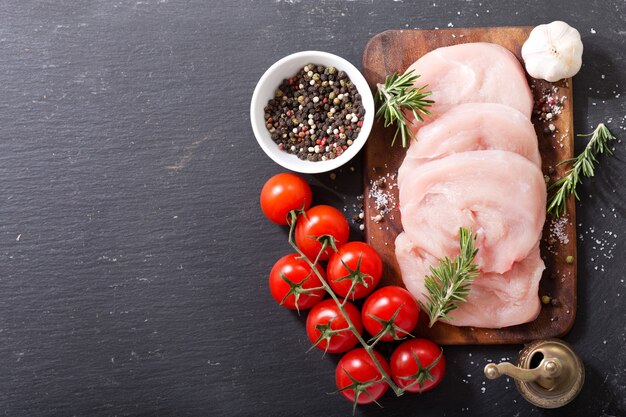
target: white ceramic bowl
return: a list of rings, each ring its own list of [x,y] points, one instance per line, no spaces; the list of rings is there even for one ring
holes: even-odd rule
[[[338,168],[352,159],[364,145],[370,133],[373,124],[375,111],[373,96],[365,79],[356,67],[346,60],[333,54],[317,51],[303,51],[285,57],[273,64],[261,77],[254,91],[251,102],[250,114],[252,127],[256,138],[260,146],[270,158],[283,167],[296,172],[305,173],[322,173]],[[264,114],[264,109],[270,99],[274,98],[275,91],[279,86],[283,79],[292,77],[303,67],[309,63],[319,65],[336,67],[340,71],[344,71],[356,87],[362,98],[365,114],[361,131],[350,147],[338,157],[324,161],[315,161],[301,160],[295,155],[282,151],[272,139],[265,125]]]

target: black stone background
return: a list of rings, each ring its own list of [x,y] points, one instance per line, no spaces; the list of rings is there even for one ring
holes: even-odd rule
[[[580,30],[585,45],[584,66],[575,79],[575,128],[582,133],[604,120],[620,138],[626,139],[626,4],[621,0],[593,1],[366,1],[200,1],[196,0],[34,1],[2,1],[0,12],[0,412],[7,416],[350,416],[351,404],[333,393],[335,358],[309,349],[302,319],[276,306],[268,292],[266,277],[273,263],[289,251],[285,231],[269,223],[260,213],[257,196],[265,179],[282,170],[259,150],[249,124],[249,100],[258,78],[275,60],[298,50],[317,49],[339,54],[360,67],[365,42],[385,29],[531,25],[563,19]],[[487,360],[516,359],[520,346],[470,346],[445,348],[449,368],[443,384],[433,393],[396,398],[390,393],[381,400],[384,407],[361,407],[358,416],[626,416],[624,241],[624,142],[615,144],[616,158],[603,158],[597,176],[580,186],[579,222],[579,306],[577,321],[567,338],[585,360],[588,378],[580,397],[561,410],[545,411],[530,406],[518,394],[511,380],[486,381],[481,372]],[[361,187],[360,162],[354,162],[357,171],[339,170],[334,181],[327,174],[306,177],[313,186],[317,202],[331,203],[351,214]]]

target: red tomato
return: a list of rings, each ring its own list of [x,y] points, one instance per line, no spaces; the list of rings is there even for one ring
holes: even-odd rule
[[[294,254],[290,254],[283,257],[275,263],[270,273],[269,282],[270,291],[274,299],[283,306],[290,309],[309,309],[322,300],[325,294],[322,284],[318,277],[304,260],[300,259],[298,255]],[[318,272],[325,278],[324,270],[317,265]]]
[[[345,352],[353,348],[358,342],[356,336],[351,332],[347,330],[335,334],[320,338],[323,332],[334,330],[346,329],[348,324],[340,310],[337,306],[335,301],[330,298],[318,304],[309,312],[306,323],[306,330],[309,340],[314,344],[319,341],[315,346],[319,349],[331,353],[336,353]],[[363,326],[358,308],[348,301],[344,306],[348,316],[360,335],[363,331]]]
[[[443,378],[446,368],[446,362],[441,348],[429,340],[425,339],[413,339],[405,342],[398,346],[393,353],[390,361],[391,367],[391,374],[394,381],[399,387],[404,388],[410,392],[422,392],[430,390],[437,386]]]
[[[260,202],[261,208],[266,217],[273,222],[280,225],[288,225],[287,218],[288,213],[292,210],[306,210],[310,207],[312,200],[312,193],[310,187],[305,180],[295,174],[287,173],[281,173],[270,178],[265,184],[262,189],[260,197]]]
[[[336,294],[344,298],[357,299],[364,297],[373,291],[380,281],[382,273],[382,261],[379,255],[372,247],[365,243],[361,242],[349,242],[341,247],[330,259],[327,268],[328,283]],[[350,291],[354,281],[356,284],[351,292]]]
[[[382,375],[365,349],[359,348],[351,351],[344,355],[339,362],[336,369],[336,386],[344,397],[356,404],[367,404],[378,400],[386,391],[389,385],[385,382],[374,382],[381,379]],[[374,354],[380,364],[388,375],[390,372],[388,363],[378,352],[374,351]]]
[[[313,261],[321,251],[322,245],[318,240],[319,237],[327,235],[333,237],[335,242],[335,246],[339,248],[348,241],[350,232],[349,225],[345,217],[340,211],[333,207],[325,205],[319,205],[313,207],[298,217],[295,233],[295,238],[297,246],[307,257]],[[328,260],[333,252],[332,247],[327,247],[320,256],[319,260]]]
[[[379,289],[368,297],[363,306],[362,313],[362,317],[363,323],[367,331],[373,336],[379,335],[381,331],[386,330],[386,332],[380,339],[384,341],[390,341],[405,337],[414,329],[418,321],[419,307],[416,301],[410,293],[403,288],[396,286],[388,286]]]

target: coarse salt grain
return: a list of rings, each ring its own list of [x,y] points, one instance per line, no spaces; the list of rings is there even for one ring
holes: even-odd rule
[[[550,226],[550,237],[557,239],[561,244],[565,244],[569,243],[569,237],[565,229],[569,222],[567,216],[563,216],[557,219],[552,219]]]
[[[395,198],[391,192],[384,189],[392,190],[395,184],[387,184],[387,178],[391,179],[395,179],[395,175],[390,177],[388,173],[388,177],[380,177],[379,179],[370,181],[370,188],[368,196],[374,201],[374,208],[378,211],[380,216],[383,217],[396,207],[396,203]]]

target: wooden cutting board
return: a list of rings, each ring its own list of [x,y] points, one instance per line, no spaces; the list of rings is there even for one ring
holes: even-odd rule
[[[576,308],[576,237],[574,200],[570,197],[566,220],[558,226],[551,224],[551,217],[547,217],[541,244],[541,253],[546,265],[540,285],[539,296],[548,295],[552,300],[548,305],[543,304],[540,314],[535,321],[526,324],[500,329],[489,329],[454,326],[439,322],[432,328],[427,328],[425,316],[421,318],[416,334],[446,345],[477,344],[503,344],[524,343],[536,339],[562,336],[570,329],[574,321]],[[381,122],[376,122],[366,146],[364,161],[364,201],[366,240],[380,253],[384,263],[383,285],[402,285],[400,269],[395,259],[394,248],[395,237],[402,231],[395,178],[406,151],[399,143],[390,146],[394,132],[393,128],[384,129]],[[430,30],[394,30],[384,32],[373,37],[365,48],[363,62],[364,74],[372,90],[376,92],[376,84],[384,81],[386,74],[405,71],[408,66],[426,53],[439,47],[472,42],[490,42],[500,44],[514,53],[521,60],[521,48],[532,27],[502,27],[498,28],[485,28]],[[559,162],[571,158],[573,154],[573,136],[572,85],[571,78],[554,84],[528,77],[535,100],[539,99],[547,88],[558,87],[558,95],[567,97],[561,113],[552,123],[556,128],[555,133],[545,133],[548,124],[533,116],[543,162],[543,171],[552,181],[562,176],[567,166],[557,166]],[[383,189],[378,189],[397,203],[389,205],[394,208],[379,222],[373,220],[379,212],[375,207],[375,200],[371,195],[374,183],[381,183],[384,177]],[[568,256],[574,256],[574,262],[569,265],[566,261]]]

